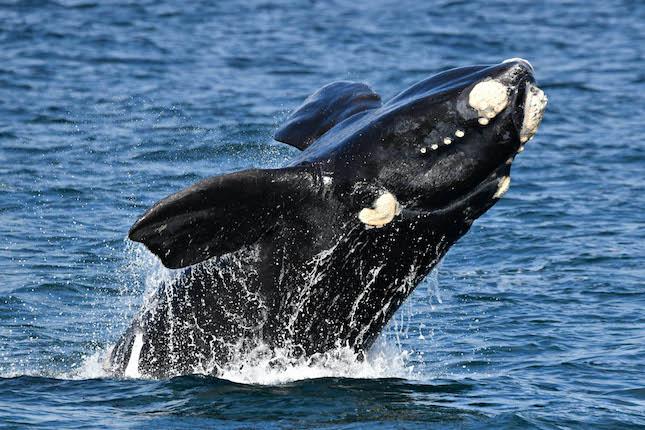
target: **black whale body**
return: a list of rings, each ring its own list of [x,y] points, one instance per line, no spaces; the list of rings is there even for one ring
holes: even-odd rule
[[[500,64],[453,69],[420,82],[385,103],[365,84],[346,82],[331,83],[307,99],[274,137],[303,151],[285,168],[264,170],[254,169],[209,178],[155,204],[132,228],[128,237],[146,245],[168,268],[187,268],[173,281],[162,284],[112,350],[109,365],[114,373],[125,375],[169,376],[197,372],[217,373],[235,358],[259,345],[288,348],[295,354],[313,355],[342,345],[366,352],[391,316],[458,238],[467,232],[473,221],[493,205],[508,186],[511,163],[525,141],[532,137],[542,116],[546,99],[534,83],[532,66],[518,58]]]

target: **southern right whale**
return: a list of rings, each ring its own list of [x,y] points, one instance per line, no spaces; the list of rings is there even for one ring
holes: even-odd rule
[[[169,268],[184,268],[174,281],[163,284],[143,308],[110,353],[109,366],[118,375],[164,377],[196,372],[217,373],[238,356],[260,345],[287,348],[295,355],[312,355],[345,345],[359,352],[366,352],[393,314],[454,243],[468,231],[473,221],[495,204],[509,187],[512,161],[538,129],[546,104],[546,95],[536,86],[531,65],[520,58],[493,65],[477,65],[449,70],[423,80],[382,104],[380,96],[363,83],[336,82],[323,87],[307,99],[276,132],[275,139],[303,150],[288,166],[277,169],[252,169],[211,177],[158,202],[133,225],[128,237],[143,244]]]

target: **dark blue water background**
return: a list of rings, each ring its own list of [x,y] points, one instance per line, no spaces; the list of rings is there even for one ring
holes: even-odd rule
[[[290,2],[246,1],[231,2],[31,0],[1,2],[0,24],[0,426],[66,427],[171,428],[366,428],[623,428],[645,426],[645,220],[645,4],[641,1],[451,1]],[[153,201],[209,175],[254,166],[279,166],[297,151],[272,141],[271,134],[288,112],[319,86],[339,78],[368,82],[386,98],[429,75],[450,67],[495,62],[517,55],[531,60],[550,101],[541,131],[515,163],[511,191],[449,252],[440,269],[421,285],[397,315],[373,358],[362,364],[341,358],[323,369],[297,365],[280,375],[259,366],[224,379],[193,375],[169,380],[121,380],[107,377],[101,370],[101,354],[120,334],[162,271],[144,251],[124,240],[129,226]]]

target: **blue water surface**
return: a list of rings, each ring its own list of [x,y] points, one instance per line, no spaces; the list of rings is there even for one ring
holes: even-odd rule
[[[645,4],[642,0],[518,1],[381,1],[358,2],[178,1],[9,0],[0,3],[0,427],[19,428],[406,428],[645,428]],[[271,140],[272,132],[295,106],[321,85],[341,78],[368,82],[386,98],[433,73],[452,67],[495,62],[518,56],[530,59],[550,103],[540,131],[514,163],[513,183],[506,197],[473,225],[472,231],[449,252],[438,272],[416,290],[382,340],[394,362],[404,356],[406,373],[385,368],[370,377],[354,378],[342,371],[323,377],[269,382],[257,377],[244,383],[206,376],[189,376],[166,380],[113,379],[100,372],[100,355],[122,332],[137,310],[155,272],[153,259],[125,239],[128,228],[151,203],[206,176],[254,166],[280,166],[298,151]]]

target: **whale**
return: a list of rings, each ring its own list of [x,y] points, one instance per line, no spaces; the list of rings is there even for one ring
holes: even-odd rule
[[[113,374],[128,377],[168,377],[193,373],[221,374],[230,364],[251,351],[287,350],[292,357],[312,357],[342,346],[365,358],[379,335],[398,308],[480,216],[498,202],[509,188],[512,162],[538,130],[548,99],[537,85],[531,63],[517,57],[498,63],[454,68],[426,78],[385,101],[366,83],[339,81],[321,87],[296,108],[274,134],[274,140],[300,150],[284,167],[269,169],[253,168],[209,177],[154,204],[131,226],[129,238],[146,246],[175,275],[151,293],[127,330],[111,348],[107,366]]]

